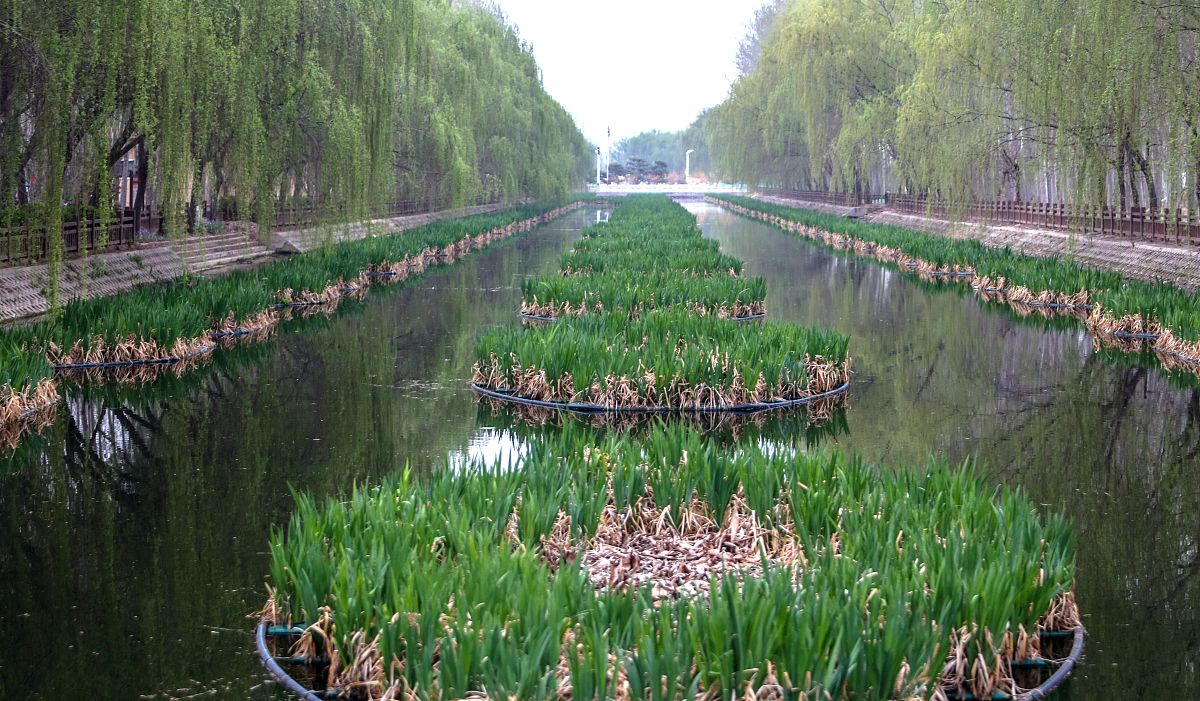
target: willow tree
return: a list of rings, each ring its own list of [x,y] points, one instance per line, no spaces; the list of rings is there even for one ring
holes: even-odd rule
[[[544,92],[532,54],[500,15],[475,3],[455,0],[49,0],[0,0],[0,189],[9,203],[0,206],[0,226],[33,216],[47,226],[51,243],[51,303],[58,305],[57,272],[62,260],[62,204],[89,205],[100,213],[111,211],[113,167],[133,152],[141,185],[134,208],[160,208],[168,234],[192,228],[205,206],[256,218],[265,233],[278,206],[305,205],[346,218],[365,217],[393,200],[414,197],[436,205],[559,195],[581,179],[587,167],[587,144],[566,112]]]
[[[1196,50],[1200,33],[1200,3],[1153,3],[1124,0],[948,0],[944,2],[789,0],[774,21],[757,30],[757,59],[716,110],[709,129],[719,170],[747,182],[802,184],[837,190],[898,188],[958,201],[983,198],[1060,199],[1127,206],[1200,205],[1200,76]]]

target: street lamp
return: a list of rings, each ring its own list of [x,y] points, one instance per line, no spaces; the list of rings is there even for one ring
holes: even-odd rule
[[[596,183],[597,191],[599,191],[601,184],[601,159],[602,153],[601,149],[598,145],[595,149],[596,159]]]
[[[686,185],[689,177],[690,167],[690,156],[694,151],[694,149],[688,149],[685,154],[685,183]]]

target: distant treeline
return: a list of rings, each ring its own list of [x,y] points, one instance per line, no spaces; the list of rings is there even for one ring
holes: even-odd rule
[[[1178,207],[1200,205],[1200,2],[1146,2],[1139,0],[976,0],[848,2],[844,0],[777,0],[761,10],[737,57],[742,74],[725,102],[711,111],[708,134],[717,171],[743,182],[806,189],[877,192],[899,190],[959,201],[974,199],[1062,200],[1123,206]]]
[[[655,130],[642,133],[619,140],[613,147],[613,163],[625,164],[634,159],[640,159],[651,164],[657,161],[665,163],[669,171],[682,173],[685,165],[685,152],[690,149],[694,150],[690,160],[691,173],[707,173],[711,167],[708,142],[705,134],[704,127],[708,111],[699,116],[696,121],[685,130],[673,132],[666,132]]]
[[[267,221],[276,206],[330,207],[351,216],[390,201],[415,200],[446,206],[523,197],[556,198],[584,181],[591,149],[566,111],[545,92],[532,52],[495,9],[460,0],[31,0],[0,0],[0,209],[32,203],[84,203],[104,209],[120,176],[138,180],[137,202],[163,210],[167,227],[182,228],[204,203]],[[42,207],[52,229],[60,224],[60,207]]]

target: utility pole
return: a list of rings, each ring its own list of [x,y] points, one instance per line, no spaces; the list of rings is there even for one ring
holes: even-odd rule
[[[685,154],[685,183],[686,185],[689,177],[690,167],[690,156],[694,151],[694,149],[688,149]]]
[[[605,164],[604,168],[606,176],[610,177],[611,163],[611,126],[607,126],[607,133],[605,149]]]

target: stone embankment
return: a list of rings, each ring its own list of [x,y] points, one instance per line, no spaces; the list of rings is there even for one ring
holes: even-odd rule
[[[1070,258],[1082,265],[1115,270],[1132,279],[1169,282],[1185,290],[1194,291],[1200,288],[1200,249],[1188,246],[1013,225],[991,225],[972,222],[953,222],[937,218],[897,213],[881,206],[846,207],[764,195],[754,195],[756,199],[785,206],[801,207],[829,214],[851,217],[878,224],[888,224],[953,238],[974,239],[991,248],[1009,247],[1015,252],[1038,257]]]
[[[490,213],[512,205],[494,204],[329,226],[292,229],[273,233],[269,245],[259,243],[255,225],[242,222],[228,224],[222,233],[140,244],[130,249],[65,261],[60,279],[60,298],[65,300],[83,297],[91,298],[112,295],[142,284],[166,281],[187,273],[217,275],[237,267],[259,265],[281,255],[307,252],[327,243],[362,239],[369,235],[390,234],[447,219]],[[0,323],[40,316],[50,309],[47,291],[49,280],[48,265],[0,268]]]

